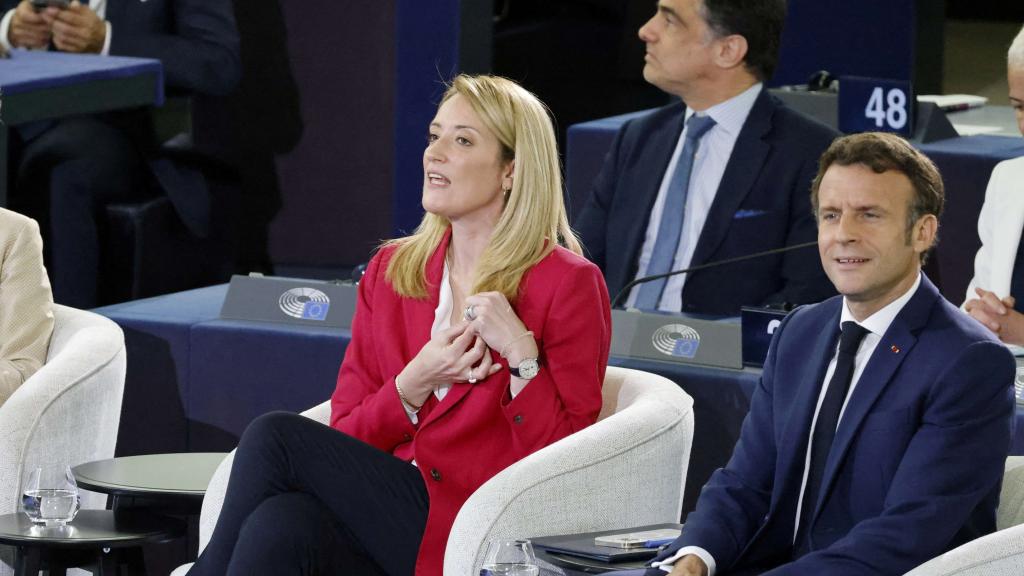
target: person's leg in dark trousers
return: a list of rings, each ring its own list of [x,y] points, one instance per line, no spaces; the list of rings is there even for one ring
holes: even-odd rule
[[[17,159],[17,173],[12,198],[12,207],[40,221],[48,257],[48,266],[55,302],[87,310],[98,305],[98,282],[100,262],[101,223],[106,205],[113,202],[150,197],[156,192],[143,155],[131,133],[116,124],[97,117],[75,117],[55,123],[44,131],[23,143]]]
[[[228,568],[224,574],[228,576],[262,574],[305,574],[371,576],[385,576],[384,572],[355,544],[356,540],[347,528],[336,521],[331,513],[317,498],[301,492],[288,492],[265,499],[244,521]]]
[[[195,576],[234,574],[302,574],[333,573],[333,566],[355,562],[362,563],[340,573],[369,574],[364,565],[372,563],[388,576],[411,575],[426,522],[429,495],[416,467],[330,428],[294,414],[274,413],[255,419],[243,434],[233,464],[225,500],[210,542],[189,574]],[[307,514],[283,521],[275,519],[287,514],[276,498],[293,492],[312,498],[329,516],[313,517]],[[328,542],[318,532],[326,525],[335,528]],[[302,520],[316,527],[305,525],[299,534],[294,523]],[[314,560],[294,558],[293,554],[314,556]],[[319,554],[327,548],[338,554]]]

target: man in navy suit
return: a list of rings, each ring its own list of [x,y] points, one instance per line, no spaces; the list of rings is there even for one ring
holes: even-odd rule
[[[100,217],[107,203],[142,199],[166,191],[186,226],[199,235],[207,233],[209,205],[202,182],[196,187],[193,175],[157,155],[159,143],[149,114],[141,109],[109,114],[74,117],[17,130],[12,142],[12,204],[43,222],[55,301],[85,309],[97,305]],[[0,43],[8,48],[54,49],[66,52],[156,58],[162,62],[166,87],[171,95],[226,94],[234,88],[240,77],[239,41],[230,0],[92,0],[86,4],[75,0],[66,8],[52,6],[36,12],[28,0],[0,0]]]
[[[815,240],[815,225],[806,196],[820,155],[838,133],[790,109],[766,92],[762,85],[774,72],[785,13],[784,0],[659,0],[656,14],[638,32],[647,47],[644,79],[682,100],[626,123],[616,137],[585,206],[574,223],[590,258],[602,268],[612,295],[636,278]],[[669,279],[657,295],[644,298],[635,287],[626,303],[633,307],[713,314],[738,314],[741,305],[814,303],[835,293],[809,248],[694,272]],[[695,118],[710,117],[713,125],[699,138],[687,181],[672,181],[678,167],[687,164],[685,142],[692,129],[683,127]],[[667,246],[658,247],[659,232],[670,235]],[[681,221],[681,230],[669,229]]]
[[[796,309],[777,330],[732,459],[708,481],[678,540],[644,573],[681,575],[756,574],[896,575],[995,528],[995,514],[1012,425],[1014,362],[1011,353],[979,324],[945,300],[921,271],[921,261],[934,243],[943,202],[942,180],[933,164],[901,138],[871,132],[837,140],[824,155],[812,192],[821,262],[841,296]]]

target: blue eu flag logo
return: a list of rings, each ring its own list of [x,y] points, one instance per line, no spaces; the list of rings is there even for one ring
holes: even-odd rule
[[[330,306],[329,302],[319,302],[311,301],[304,304],[302,312],[302,318],[305,319],[322,321],[326,319]]]

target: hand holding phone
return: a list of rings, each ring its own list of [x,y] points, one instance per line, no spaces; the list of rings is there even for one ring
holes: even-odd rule
[[[70,3],[70,0],[29,0],[37,12],[49,7],[55,7],[63,9],[68,7]]]
[[[51,22],[30,1],[22,1],[17,6],[11,18],[6,40],[14,47],[30,49],[44,49],[51,40]]]

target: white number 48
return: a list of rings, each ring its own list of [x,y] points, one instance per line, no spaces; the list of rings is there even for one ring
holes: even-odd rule
[[[908,118],[907,109],[907,97],[905,92],[898,88],[891,89],[886,93],[882,87],[874,87],[865,109],[865,116],[875,121],[875,126],[881,128],[887,124],[890,129],[899,130],[905,126]]]

